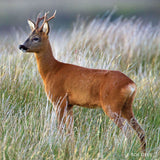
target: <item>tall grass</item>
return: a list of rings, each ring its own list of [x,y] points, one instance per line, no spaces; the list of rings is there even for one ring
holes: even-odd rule
[[[100,109],[94,110],[79,107],[75,105],[74,112],[74,130],[75,136],[74,143],[71,143],[69,136],[61,136],[57,130],[55,113],[51,103],[48,100],[45,94],[41,78],[37,70],[36,62],[33,54],[26,54],[22,53],[17,49],[19,44],[27,38],[27,34],[22,31],[15,31],[12,36],[0,37],[1,41],[0,46],[0,150],[0,159],[21,159],[57,159],[55,160],[67,159],[142,159],[142,154],[140,151],[140,142],[132,130],[131,134],[131,138],[126,140],[124,136],[115,125]],[[144,129],[146,133],[147,145],[146,159],[158,159],[160,156],[160,80],[160,26],[153,26],[150,24],[144,24],[141,20],[133,18],[127,19],[121,17],[111,22],[111,14],[107,18],[103,19],[96,18],[89,22],[79,19],[73,26],[72,31],[58,31],[50,34],[50,40],[53,47],[54,56],[59,60],[64,62],[71,63],[91,68],[118,70],[122,71],[130,77],[136,82],[138,90],[133,107],[134,112],[137,119]]]

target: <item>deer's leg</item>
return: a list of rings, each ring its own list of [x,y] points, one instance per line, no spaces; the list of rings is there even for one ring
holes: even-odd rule
[[[141,148],[144,153],[145,153],[146,147],[145,137],[145,133],[141,126],[139,124],[134,116],[134,115],[132,111],[128,112],[130,111],[126,111],[125,114],[123,110],[123,114],[124,118],[126,118],[131,127],[135,130],[140,140],[141,144]]]
[[[127,101],[122,109],[122,115],[126,120],[127,118],[127,120],[130,125],[136,132],[140,140],[141,144],[141,148],[144,153],[145,153],[146,147],[145,137],[145,133],[141,126],[139,124],[134,116],[132,109],[132,107],[133,97],[130,97]]]
[[[62,104],[58,104],[56,112],[57,116],[58,124],[58,128],[61,133],[62,133],[63,129],[64,131],[65,125],[65,115],[64,117],[65,108],[67,107],[65,102],[60,103]]]
[[[137,133],[141,143],[141,147],[143,152],[145,153],[146,147],[145,136],[145,132],[144,131],[139,124],[135,118],[136,117],[132,117],[132,118],[128,120],[128,121],[131,126]]]
[[[57,112],[58,124],[58,126],[61,133],[65,128],[65,124],[66,126],[66,130],[68,134],[73,134],[73,107],[72,105],[68,105],[68,101],[66,97],[65,99],[63,99],[60,103],[57,108]]]
[[[71,106],[69,105],[67,109],[66,122],[66,127],[67,133],[73,135],[74,131],[73,133],[73,125],[74,121],[73,114],[73,106]]]
[[[117,126],[124,132],[124,123],[125,119],[121,116],[121,112],[117,110],[118,111],[116,111],[112,109],[113,107],[109,105],[106,105],[102,107],[103,110],[108,117],[112,119]]]

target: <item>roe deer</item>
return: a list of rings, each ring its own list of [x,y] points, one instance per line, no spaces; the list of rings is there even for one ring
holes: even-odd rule
[[[145,152],[146,145],[145,138],[145,133],[135,118],[132,109],[132,104],[135,96],[136,90],[136,86],[134,82],[129,78],[125,75],[119,71],[108,70],[92,69],[82,67],[70,64],[60,62],[54,58],[48,37],[49,31],[49,26],[48,21],[55,17],[56,12],[54,12],[53,16],[47,19],[47,13],[41,18],[37,17],[36,23],[28,19],[28,23],[32,31],[32,32],[28,39],[24,43],[24,44],[19,46],[19,49],[26,52],[34,52],[37,61],[38,69],[42,78],[45,87],[45,91],[52,103],[56,103],[59,101],[56,111],[57,114],[59,127],[61,127],[61,124],[66,124],[66,128],[72,132],[73,124],[73,106],[77,105],[89,108],[102,108],[106,115],[114,121],[121,130],[123,130],[124,124],[124,120],[126,119],[130,125],[136,132],[141,142],[141,147],[143,152]],[[42,24],[39,27],[39,23],[43,20]]]

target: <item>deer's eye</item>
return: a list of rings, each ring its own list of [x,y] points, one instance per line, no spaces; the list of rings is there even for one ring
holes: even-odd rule
[[[32,41],[39,42],[40,40],[40,38],[38,37],[34,37],[32,40]]]

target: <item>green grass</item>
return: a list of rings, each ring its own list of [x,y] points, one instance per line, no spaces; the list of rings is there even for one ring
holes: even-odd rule
[[[16,31],[13,35],[6,38],[0,37],[1,41],[0,46],[0,135],[0,159],[4,160],[7,159],[15,160],[20,159],[54,159],[58,160],[67,159],[128,159],[143,159],[138,138],[132,130],[131,134],[131,138],[126,140],[124,136],[115,125],[100,109],[88,109],[75,106],[74,111],[74,128],[75,138],[73,144],[67,135],[60,135],[57,128],[56,116],[52,105],[48,100],[45,94],[43,84],[40,76],[37,70],[36,61],[33,54],[27,54],[21,53],[18,49],[18,45],[24,41],[28,36],[22,31]],[[64,62],[76,64],[91,68],[119,70],[125,73],[135,81],[138,89],[133,108],[135,116],[146,132],[147,145],[146,160],[159,159],[160,155],[160,75],[160,26],[153,27],[149,24],[144,26],[140,20],[120,18],[110,23],[110,16],[104,20],[96,19],[90,22],[86,22],[83,20],[78,20],[74,25],[72,31],[61,31],[50,34],[51,45],[54,46],[54,56],[59,60]]]

